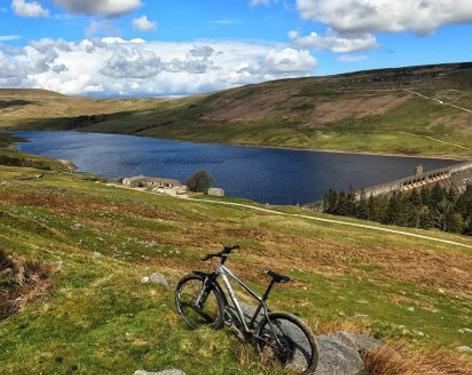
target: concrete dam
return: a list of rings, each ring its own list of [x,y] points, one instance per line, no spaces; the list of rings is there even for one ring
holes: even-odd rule
[[[467,186],[472,184],[472,161],[463,162],[444,168],[423,172],[422,166],[418,166],[416,175],[369,187],[362,189],[366,197],[383,195],[395,192],[407,192],[416,189],[420,189],[429,186],[431,187],[438,184],[444,187],[457,189],[460,192],[464,192]]]

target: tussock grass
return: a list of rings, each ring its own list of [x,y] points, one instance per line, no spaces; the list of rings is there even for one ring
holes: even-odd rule
[[[394,344],[381,346],[377,349],[370,352],[364,353],[363,358],[365,365],[365,375],[417,375],[421,374],[434,375],[470,375],[472,367],[472,358],[457,354],[452,354],[449,351],[437,349],[426,349],[412,352],[407,344],[400,342]]]
[[[52,286],[50,279],[54,269],[50,264],[44,263],[37,260],[10,256],[4,250],[0,248],[0,320],[6,318],[22,308],[22,307],[44,295]]]

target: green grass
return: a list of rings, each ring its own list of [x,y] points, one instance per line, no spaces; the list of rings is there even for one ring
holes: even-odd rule
[[[470,124],[472,116],[466,112],[409,94],[404,90],[414,90],[449,103],[472,108],[472,74],[471,63],[459,65],[444,65],[432,67],[417,67],[356,73],[330,77],[315,77],[267,82],[214,93],[173,100],[158,100],[132,105],[124,101],[121,107],[118,101],[109,102],[108,108],[99,109],[84,100],[74,105],[72,98],[52,102],[49,97],[35,107],[27,105],[0,115],[0,127],[11,129],[48,130],[67,130],[127,134],[201,142],[226,143],[256,146],[267,146],[321,150],[471,158],[472,130]],[[317,112],[317,107],[328,104],[334,117],[322,120],[325,111]],[[409,96],[406,100],[391,108],[383,109],[393,99]],[[354,109],[362,107],[359,113],[344,112],[353,100],[358,100]],[[55,114],[48,117],[48,107]]]
[[[252,211],[242,208],[187,201],[109,186],[93,180],[90,175],[47,171],[38,179],[24,178],[38,174],[38,169],[0,166],[0,246],[8,253],[49,263],[54,269],[52,291],[0,323],[0,366],[2,374],[45,373],[87,374],[92,373],[129,374],[140,368],[155,371],[176,366],[191,374],[279,374],[281,369],[264,367],[255,354],[228,331],[188,330],[177,316],[173,304],[173,292],[158,286],[140,284],[140,278],[155,271],[163,273],[173,282],[191,270],[208,268],[198,260],[204,254],[228,243],[241,243],[242,249],[230,259],[229,265],[259,290],[263,290],[268,281],[262,272],[265,267],[289,274],[294,282],[276,288],[271,296],[271,306],[298,314],[313,327],[345,324],[368,330],[385,341],[407,340],[412,351],[422,348],[433,349],[443,348],[451,353],[458,344],[472,346],[472,335],[465,330],[472,328],[471,250],[398,235]],[[471,243],[470,238],[424,231],[413,231],[432,236],[439,236],[464,243]],[[294,207],[283,207],[286,212],[308,214],[324,218],[330,217]],[[246,202],[235,198],[224,201]]]

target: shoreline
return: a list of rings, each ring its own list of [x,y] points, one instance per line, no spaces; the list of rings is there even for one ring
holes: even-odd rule
[[[158,139],[166,141],[171,141],[187,143],[231,146],[235,147],[258,148],[293,151],[320,153],[329,153],[351,155],[378,156],[402,158],[418,158],[440,160],[448,160],[460,162],[468,161],[472,161],[472,157],[463,157],[448,155],[415,155],[399,154],[378,152],[360,151],[334,150],[330,149],[291,148],[284,146],[258,145],[254,145],[237,143],[202,141],[171,138],[155,137],[146,135],[132,134],[84,131],[76,130],[10,130],[6,132],[15,134],[18,138],[17,132],[69,132],[97,134],[116,135],[138,137],[143,138]],[[16,144],[29,141],[26,139],[21,139],[18,141],[13,143],[12,145],[16,150]]]

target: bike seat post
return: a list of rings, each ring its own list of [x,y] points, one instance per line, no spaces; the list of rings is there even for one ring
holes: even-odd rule
[[[269,285],[262,298],[263,301],[265,302],[268,298],[270,292],[273,287],[274,283],[275,285],[275,281],[276,280],[272,279]]]

